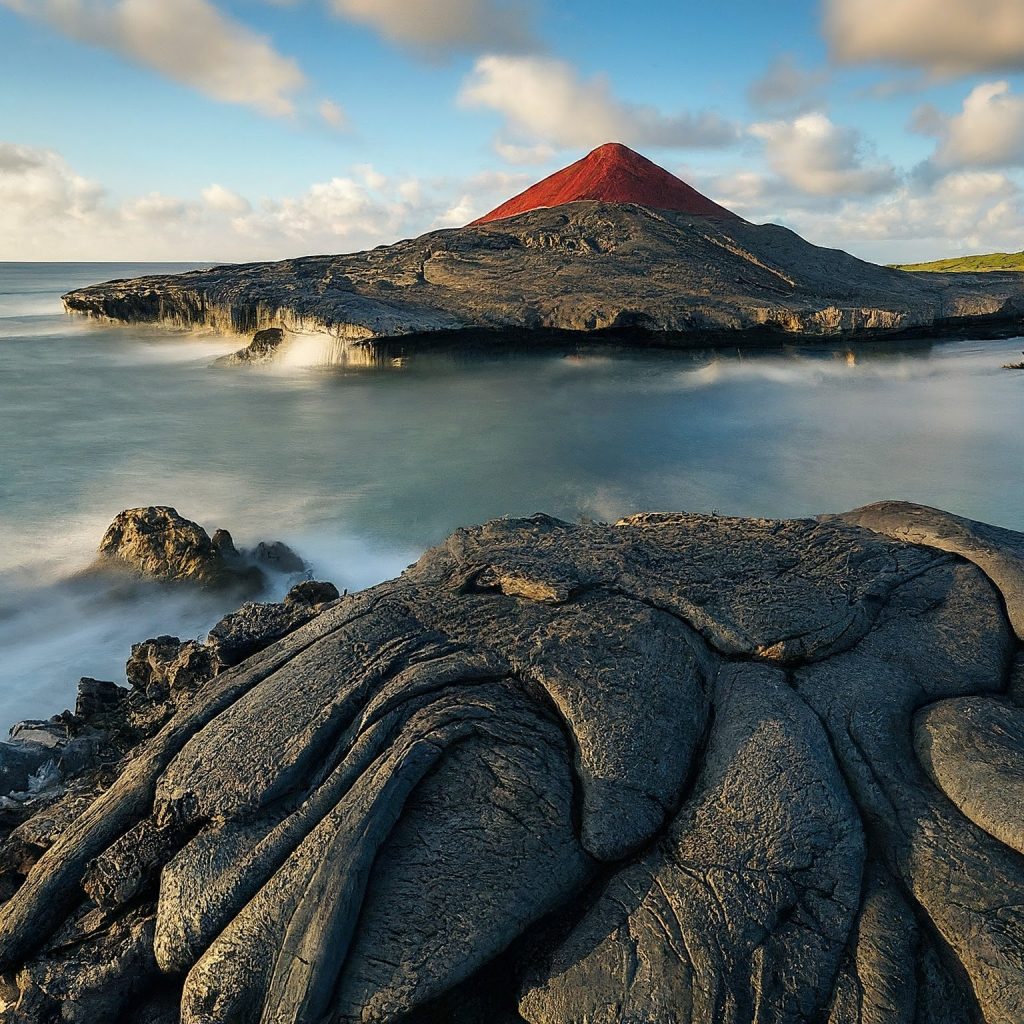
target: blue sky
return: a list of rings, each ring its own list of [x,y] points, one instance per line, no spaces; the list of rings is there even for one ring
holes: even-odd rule
[[[37,0],[0,0],[0,259],[257,259],[360,248],[441,226],[463,223],[603,141],[625,141],[751,220],[784,222],[816,242],[885,262],[1024,246],[1024,3],[1020,0],[818,0],[638,3],[568,0]]]

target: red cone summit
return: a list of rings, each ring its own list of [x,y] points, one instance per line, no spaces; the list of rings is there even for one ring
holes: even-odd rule
[[[736,215],[709,199],[669,172],[622,144],[606,143],[578,161],[544,179],[472,223],[482,224],[511,217],[533,210],[583,200],[595,200],[608,203],[631,203],[655,209],[677,211],[699,216],[736,219]]]

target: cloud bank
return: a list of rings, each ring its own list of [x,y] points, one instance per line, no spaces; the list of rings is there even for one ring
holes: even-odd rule
[[[801,116],[791,121],[782,120],[751,125],[750,133],[764,143],[765,158],[786,185],[805,195],[833,197],[871,195],[891,190],[898,183],[895,169],[890,163],[873,159],[861,134],[853,128],[836,125],[824,114],[817,112]]]
[[[358,165],[286,197],[246,197],[220,183],[212,183],[194,197],[149,193],[115,202],[101,185],[76,172],[58,152],[0,142],[0,259],[246,261],[359,250],[438,227],[462,225],[526,187],[533,175],[493,173],[465,179],[393,178],[368,165]],[[887,192],[832,196],[823,193],[821,180],[746,171],[714,177],[684,171],[682,175],[717,201],[756,222],[783,222],[816,243],[844,248],[878,262],[900,262],[960,253],[1019,249],[1024,232],[1024,190],[1001,171],[956,170],[935,177],[911,176]],[[863,172],[866,168],[830,169],[825,176]],[[818,191],[801,191],[799,183]]]
[[[1024,232],[1024,190],[1006,174],[989,171],[957,171],[934,178],[915,177],[900,183],[893,191],[879,195],[837,199],[830,203],[813,203],[791,190],[782,181],[751,173],[697,179],[698,188],[756,224],[768,221],[785,224],[816,244],[842,248],[879,263],[913,262],[960,254],[1019,250]]]
[[[438,227],[462,225],[528,184],[524,174],[486,174],[464,179],[391,178],[366,164],[312,185],[293,196],[248,198],[221,184],[212,183],[193,198],[150,193],[114,202],[102,185],[77,173],[59,153],[48,149],[0,142],[0,260],[123,260],[244,261],[359,250]]]

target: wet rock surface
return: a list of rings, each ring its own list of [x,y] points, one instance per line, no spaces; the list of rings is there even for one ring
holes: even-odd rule
[[[542,516],[460,530],[396,580],[341,599],[328,585],[302,583],[278,606],[247,606],[215,628],[206,647],[213,675],[185,667],[197,652],[167,636],[133,651],[131,693],[98,718],[155,696],[165,704],[103,778],[86,778],[12,831],[0,858],[0,1005],[10,1021],[333,1022],[644,1024],[826,1021],[830,1024],[1018,1024],[1024,1017],[1024,859],[1021,855],[1022,649],[1010,618],[1019,536],[900,502],[876,512],[788,522],[688,515],[638,515],[614,525],[573,526]],[[956,525],[958,548],[917,538],[923,524],[943,540]],[[233,665],[253,635],[262,630],[263,647]]]
[[[816,247],[786,228],[616,203],[581,201],[528,212],[507,220],[439,231],[365,252],[216,268],[184,274],[115,281],[73,291],[64,297],[67,310],[122,322],[161,322],[182,327],[202,326],[254,337],[249,347],[221,361],[233,365],[265,360],[288,343],[290,333],[324,332],[349,347],[395,353],[394,339],[407,339],[402,351],[467,339],[485,347],[502,341],[522,346],[589,338],[630,346],[768,343],[796,335],[821,338],[870,337],[912,331],[1015,329],[1024,321],[1024,276],[1016,273],[948,274],[908,273],[867,263],[841,251]]]

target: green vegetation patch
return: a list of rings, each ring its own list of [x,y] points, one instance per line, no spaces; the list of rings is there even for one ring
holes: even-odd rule
[[[895,269],[913,272],[977,272],[1010,271],[1024,272],[1024,252],[1016,253],[996,253],[984,255],[975,255],[944,259],[930,262],[901,265],[890,265]]]

